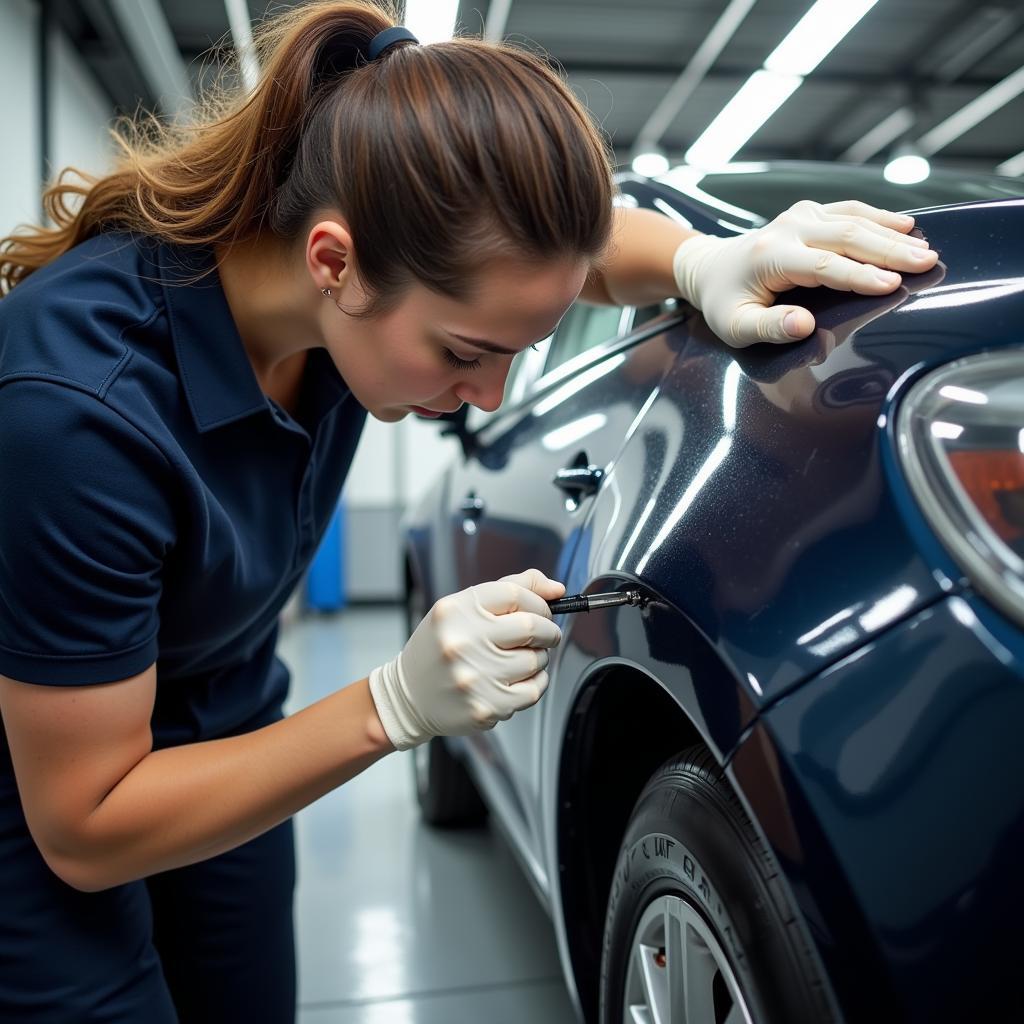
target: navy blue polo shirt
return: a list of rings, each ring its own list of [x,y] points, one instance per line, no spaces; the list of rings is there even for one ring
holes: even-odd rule
[[[262,392],[236,329],[210,251],[171,246],[117,232],[86,241],[20,283],[0,304],[0,673],[20,681],[64,687],[127,679],[157,662],[157,698],[152,722],[155,747],[202,740],[250,729],[278,717],[288,684],[288,670],[275,654],[279,613],[310,561],[335,507],[366,416],[323,349],[310,350],[294,417]],[[14,791],[5,736],[0,749],[0,818]]]

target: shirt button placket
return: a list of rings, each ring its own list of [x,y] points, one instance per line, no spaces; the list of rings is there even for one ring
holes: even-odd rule
[[[314,539],[315,527],[312,498],[313,482],[315,471],[315,455],[311,454],[303,479],[299,495],[298,523],[299,527],[299,542],[296,555],[297,563],[305,561],[311,556]]]

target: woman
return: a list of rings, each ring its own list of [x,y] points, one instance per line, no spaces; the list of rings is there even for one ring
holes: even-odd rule
[[[59,182],[46,197],[54,223],[2,241],[0,318],[0,706],[6,733],[0,756],[0,1020],[287,1022],[294,1014],[292,814],[397,748],[490,726],[541,698],[548,653],[561,636],[545,604],[564,589],[534,569],[439,600],[395,660],[285,720],[286,669],[274,655],[279,611],[304,570],[332,513],[366,413],[385,421],[454,410],[464,402],[495,410],[513,355],[550,333],[573,300],[646,304],[678,293],[699,307],[730,345],[805,337],[814,327],[808,311],[772,304],[775,292],[800,282],[887,294],[900,280],[875,268],[926,270],[936,255],[907,235],[913,220],[865,207],[800,204],[765,229],[731,241],[696,236],[657,214],[614,209],[606,146],[571,93],[540,59],[513,48],[464,39],[421,47],[377,5],[333,2],[306,5],[269,22],[262,35],[263,78],[253,92],[186,125],[125,141],[116,171],[84,187]]]

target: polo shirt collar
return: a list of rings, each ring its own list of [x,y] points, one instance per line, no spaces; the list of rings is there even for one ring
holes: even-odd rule
[[[269,408],[268,400],[260,388],[227,304],[211,250],[164,244],[159,245],[157,254],[171,334],[179,366],[182,385],[198,431],[203,432]]]
[[[258,412],[271,412],[271,403],[260,387],[227,303],[212,250],[160,243],[157,258],[171,333],[186,398],[197,428],[201,434]],[[319,358],[314,348],[310,353],[310,365],[315,366],[318,411],[323,411],[349,395],[349,391],[330,358]]]

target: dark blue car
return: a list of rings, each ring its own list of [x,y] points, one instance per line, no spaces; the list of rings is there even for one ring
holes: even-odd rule
[[[501,410],[451,422],[463,452],[406,522],[409,613],[415,621],[441,595],[533,565],[566,583],[569,593],[638,589],[644,603],[562,618],[564,641],[552,657],[550,689],[537,707],[470,739],[433,741],[414,756],[420,803],[427,821],[450,825],[492,810],[553,918],[565,972],[582,1020],[604,1024],[1024,1021],[1024,182],[938,173],[917,187],[889,186],[875,170],[778,164],[703,177],[682,169],[657,180],[623,178],[620,198],[719,234],[750,229],[797,200],[858,198],[888,209],[910,209],[941,262],[887,297],[864,297],[817,288],[787,294],[817,316],[815,336],[794,345],[729,349],[691,308],[572,307],[552,339],[515,363]]]

